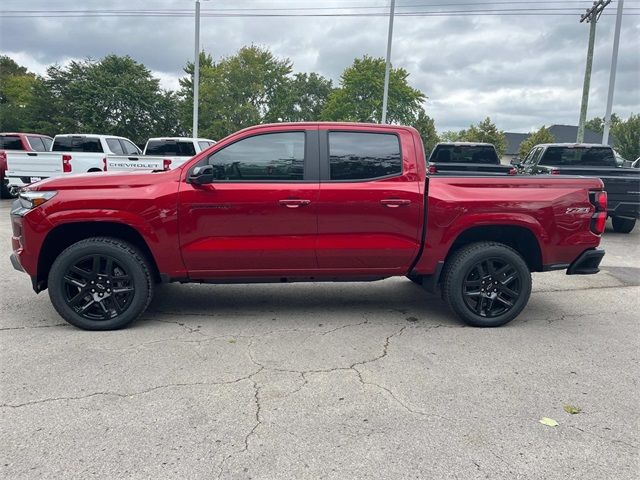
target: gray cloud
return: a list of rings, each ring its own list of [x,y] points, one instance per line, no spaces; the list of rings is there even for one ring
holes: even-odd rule
[[[440,130],[463,128],[489,115],[504,129],[526,131],[544,124],[577,122],[586,53],[588,25],[579,23],[576,16],[436,17],[396,17],[392,64],[408,69],[410,82],[428,95],[426,106]],[[46,65],[76,58],[99,58],[110,53],[127,54],[144,63],[157,74],[166,87],[175,87],[185,64],[193,55],[193,18],[114,17],[0,19],[0,50],[41,73]],[[364,55],[385,56],[387,19],[383,17],[223,18],[202,17],[201,47],[216,57],[233,54],[241,46],[253,43],[270,48],[276,55],[291,58],[295,71],[316,71],[337,81],[342,70],[357,57]],[[637,16],[625,16],[623,23],[614,110],[625,116],[640,111],[640,24]],[[598,26],[589,116],[604,115],[615,16],[602,16]],[[194,3],[186,0],[116,0],[108,3],[96,2],[90,9],[191,9]],[[261,2],[254,0],[237,4],[242,7],[366,5],[356,0],[313,2]],[[29,1],[29,9],[77,9],[77,2],[66,0],[51,2]],[[24,1],[4,0],[3,10],[25,9]],[[223,8],[219,2],[202,2],[202,9]],[[399,5],[426,5],[425,0],[401,1]],[[607,10],[615,12],[615,2]]]

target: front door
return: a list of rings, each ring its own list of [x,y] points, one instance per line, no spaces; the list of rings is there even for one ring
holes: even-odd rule
[[[317,269],[315,250],[317,235],[318,164],[317,129],[298,130],[257,133],[228,142],[221,142],[220,147],[197,165],[212,165],[215,173],[213,182],[204,185],[182,184],[180,194],[180,212],[179,217],[181,250],[190,278],[197,279],[226,276],[236,277],[285,276]]]

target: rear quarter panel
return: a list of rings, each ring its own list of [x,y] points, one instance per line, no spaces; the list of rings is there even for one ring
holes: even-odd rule
[[[494,177],[463,178],[449,177],[430,177],[428,187],[427,232],[424,250],[414,269],[416,273],[430,274],[436,271],[438,262],[443,261],[457,237],[469,228],[498,225],[524,227],[533,233],[540,246],[543,265],[569,263],[585,250],[597,246],[601,238],[590,231],[591,218],[595,210],[588,197],[589,190],[602,190],[603,184],[599,179],[577,178],[527,177],[502,179]]]

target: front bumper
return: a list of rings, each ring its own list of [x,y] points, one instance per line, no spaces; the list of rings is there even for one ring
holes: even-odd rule
[[[578,275],[595,274],[599,272],[599,265],[605,254],[605,250],[596,248],[584,251],[569,267],[567,270],[567,275]]]
[[[14,269],[15,269],[21,272],[25,272],[24,268],[22,266],[16,253],[12,253],[10,256],[10,260]]]

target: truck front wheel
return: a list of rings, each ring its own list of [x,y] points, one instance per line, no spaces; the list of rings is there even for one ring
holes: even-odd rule
[[[613,216],[612,219],[612,225],[615,232],[622,233],[630,233],[634,228],[636,223],[636,219],[630,219],[617,217]]]
[[[111,330],[124,327],[135,320],[144,312],[151,300],[153,292],[153,281],[147,261],[142,253],[132,245],[119,239],[104,237],[93,237],[75,243],[62,252],[53,263],[48,278],[49,296],[56,311],[68,322],[80,328],[90,330]]]
[[[532,283],[529,268],[518,252],[504,244],[493,242],[478,242],[466,246],[455,252],[445,265],[443,288],[443,297],[453,311],[467,324],[478,327],[494,327],[503,325],[514,319],[525,307],[530,296]]]

